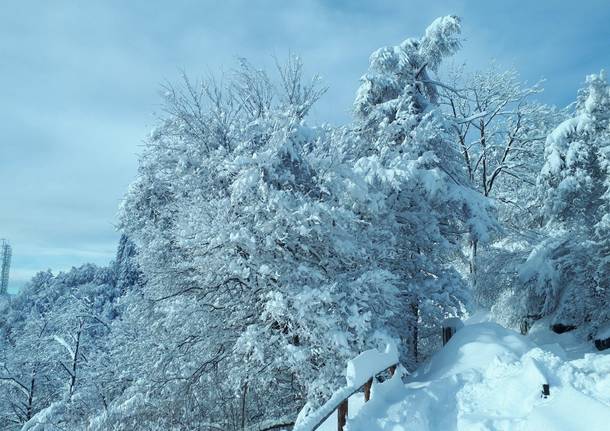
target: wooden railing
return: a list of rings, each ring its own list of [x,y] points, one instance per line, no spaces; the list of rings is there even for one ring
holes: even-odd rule
[[[374,379],[380,374],[386,371],[390,374],[391,378],[394,374],[398,365],[399,364],[393,364],[392,366],[377,373],[373,376],[362,386],[343,399],[339,405],[337,409],[337,419],[338,431],[342,431],[346,423],[348,415],[349,399],[350,396],[360,391],[360,390],[364,390],[364,401],[367,402],[370,400],[371,390]],[[325,418],[321,423],[315,426],[312,430],[314,431],[324,422]]]
[[[370,400],[372,384],[374,379],[386,371],[393,376],[399,363],[395,363],[387,367],[387,366],[373,374],[363,385],[356,387],[347,387],[344,392],[340,392],[340,397],[336,398],[334,395],[323,407],[326,412],[320,417],[316,419],[315,423],[307,423],[296,425],[293,431],[315,431],[337,410],[337,431],[343,431],[348,415],[349,398],[356,393],[362,391],[364,392],[364,401],[366,402]]]
[[[394,363],[388,367],[386,363],[383,368],[371,375],[365,383],[359,386],[352,386],[346,387],[336,393],[311,417],[307,416],[304,420],[293,428],[293,431],[315,431],[337,410],[337,431],[343,431],[347,421],[349,406],[348,401],[351,396],[360,391],[364,391],[364,401],[368,402],[370,399],[373,380],[386,371],[393,376],[399,363]],[[442,341],[443,346],[446,345],[453,336],[463,325],[458,319],[448,319],[443,324],[441,329]],[[548,388],[544,393],[548,393]]]
[[[363,384],[359,386],[348,386],[335,393],[332,398],[318,410],[318,414],[322,410],[322,415],[314,414],[314,421],[308,416],[299,424],[294,427],[292,431],[315,431],[337,410],[337,431],[343,431],[348,418],[349,398],[356,393],[363,390],[365,403],[370,400],[373,380],[383,373],[388,372],[391,378],[393,376],[399,363],[395,363],[389,366],[385,365],[382,369],[376,372]],[[446,321],[441,328],[442,342],[444,347],[457,331],[463,326],[461,323]],[[550,396],[550,385],[543,382],[542,387],[541,398],[547,398]],[[608,341],[610,344],[610,337]]]

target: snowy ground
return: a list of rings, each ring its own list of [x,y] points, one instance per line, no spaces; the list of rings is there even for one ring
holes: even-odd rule
[[[349,398],[348,414],[348,418],[355,418],[363,405],[364,405],[364,397],[363,393],[358,393]],[[337,412],[335,411],[318,429],[317,431],[337,431]]]
[[[403,384],[398,377],[374,386],[371,401],[363,405],[361,395],[350,399],[350,415],[346,431],[498,431],[502,430],[571,431],[599,431],[610,430],[610,354],[596,352],[588,345],[577,342],[570,333],[559,335],[536,327],[527,338],[491,322],[469,324],[459,331],[443,349]],[[336,430],[336,417],[334,414],[320,429],[324,431]],[[550,384],[550,397],[542,398],[542,383]]]

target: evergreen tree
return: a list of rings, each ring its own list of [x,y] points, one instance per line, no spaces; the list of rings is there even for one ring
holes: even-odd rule
[[[521,314],[537,319],[546,316],[552,316],[552,323],[581,328],[589,334],[594,333],[598,326],[608,319],[608,294],[607,221],[609,173],[608,166],[608,150],[610,143],[610,91],[604,72],[587,77],[585,88],[579,92],[576,105],[576,115],[562,123],[546,138],[545,163],[538,177],[539,194],[542,204],[541,214],[545,239],[535,247],[521,271],[522,278],[525,282],[524,296],[520,303]]]

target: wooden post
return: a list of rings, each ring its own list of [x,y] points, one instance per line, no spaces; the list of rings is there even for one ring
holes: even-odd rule
[[[454,333],[454,328],[450,327],[442,327],[442,338],[443,346],[445,346],[449,340],[450,340]]]
[[[338,426],[338,431],[343,431],[347,420],[348,414],[348,401],[346,398],[339,406],[337,410]]]
[[[364,401],[367,402],[370,400],[371,390],[372,385],[373,381],[373,378],[371,378],[365,383],[364,388]]]
[[[542,392],[542,397],[547,399],[550,394],[550,388],[549,384],[543,384],[542,387],[543,387]]]
[[[525,317],[520,323],[520,333],[523,335],[527,335],[529,331],[529,323],[527,319]]]

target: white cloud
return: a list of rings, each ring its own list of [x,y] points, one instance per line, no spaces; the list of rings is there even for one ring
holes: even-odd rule
[[[531,81],[547,76],[547,100],[564,104],[572,99],[585,74],[609,66],[602,52],[608,52],[610,9],[603,0],[580,4],[547,0],[515,6],[511,3],[482,1],[321,1],[286,2],[278,0],[256,3],[229,0],[224,2],[160,3],[151,8],[150,2],[40,2],[32,14],[32,3],[16,2],[4,5],[0,20],[0,50],[3,54],[3,84],[0,95],[0,236],[10,237],[15,247],[15,265],[21,275],[49,267],[64,268],[91,260],[101,263],[110,259],[118,236],[113,227],[118,202],[135,173],[140,145],[154,121],[151,112],[159,110],[157,91],[163,79],[176,80],[180,68],[195,76],[230,68],[236,56],[245,56],[255,63],[272,68],[274,54],[282,58],[290,51],[301,54],[310,73],[320,73],[331,90],[314,110],[314,120],[346,121],[359,78],[366,69],[369,54],[379,46],[398,43],[408,36],[420,34],[429,22],[438,15],[453,13],[463,15],[465,43],[460,59],[466,59],[476,66],[483,66],[493,58],[504,64],[513,64]]]

